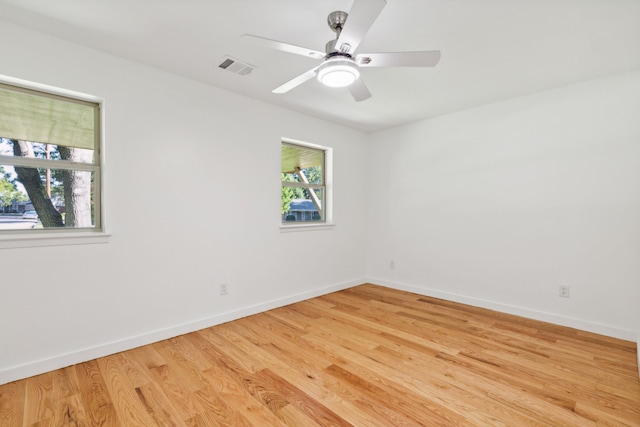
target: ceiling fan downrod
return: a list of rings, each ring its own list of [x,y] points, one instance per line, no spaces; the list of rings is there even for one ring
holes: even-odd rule
[[[326,53],[329,54],[340,51],[336,47],[336,43],[340,37],[341,33],[348,16],[348,13],[341,11],[334,11],[329,14],[327,18],[327,23],[331,30],[336,33],[336,38],[327,42],[325,49]]]

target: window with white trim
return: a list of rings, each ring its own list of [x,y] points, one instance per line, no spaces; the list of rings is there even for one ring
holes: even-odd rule
[[[327,224],[327,195],[327,149],[320,147],[286,141],[282,141],[281,148],[281,213],[283,225],[314,224]]]
[[[0,234],[9,234],[19,232],[36,234],[45,231],[102,230],[101,210],[100,127],[100,107],[98,103],[0,82]]]

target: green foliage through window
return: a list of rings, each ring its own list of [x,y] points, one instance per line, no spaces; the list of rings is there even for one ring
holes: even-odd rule
[[[290,223],[298,221],[307,222],[325,222],[325,216],[325,150],[283,142],[281,156],[281,214],[283,223]]]

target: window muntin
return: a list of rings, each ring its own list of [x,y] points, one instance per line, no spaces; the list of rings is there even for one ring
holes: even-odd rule
[[[0,83],[0,234],[24,232],[34,233],[55,230],[101,230],[100,185],[100,157],[99,153],[100,119],[99,104],[87,101]],[[22,215],[28,211],[36,211],[37,217],[35,221],[32,215]]]
[[[281,148],[281,206],[282,224],[289,225],[304,223],[326,223],[326,150],[287,142],[283,142]]]
[[[30,141],[31,149],[33,152],[33,156],[17,153],[13,150],[11,145],[5,145],[0,148],[0,155],[9,156],[15,156],[30,157],[50,160],[55,161],[64,161],[62,152],[66,158],[69,159],[69,154],[65,152],[65,149],[71,148],[63,145],[58,146],[58,145],[33,142]],[[73,162],[76,162],[92,164],[94,160],[93,158],[94,150],[74,147]],[[20,140],[15,138],[3,138],[7,140],[13,139]]]

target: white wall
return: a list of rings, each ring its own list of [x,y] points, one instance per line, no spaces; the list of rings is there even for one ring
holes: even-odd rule
[[[372,282],[491,308],[633,340],[640,324],[640,71],[558,89],[379,132],[371,137],[368,276]],[[570,299],[557,297],[560,284],[572,287]],[[388,268],[390,260],[395,261],[395,269]]]
[[[361,160],[368,139],[365,134],[259,102],[4,23],[0,27],[0,74],[105,98],[105,159],[106,225],[112,236],[107,244],[0,250],[0,383],[196,329],[258,311],[364,282],[365,275],[365,199],[353,196],[365,190],[366,165]],[[309,232],[280,233],[279,194],[280,141],[283,136],[334,148],[334,229]],[[221,298],[217,287],[222,281],[230,283],[230,295]]]
[[[633,340],[640,320],[640,191],[640,73],[622,75],[442,117],[369,135],[259,102],[4,23],[0,27],[0,74],[103,97],[106,110],[105,176],[107,229],[113,234],[107,244],[0,250],[0,383],[185,332],[366,281],[513,312]],[[279,233],[278,192],[279,145],[281,136],[334,147],[335,229],[311,232]],[[569,300],[556,297],[559,283],[572,286]],[[229,296],[218,296],[218,283],[225,281],[232,287]],[[369,170],[361,157],[370,154]],[[369,189],[369,200],[358,196]]]

